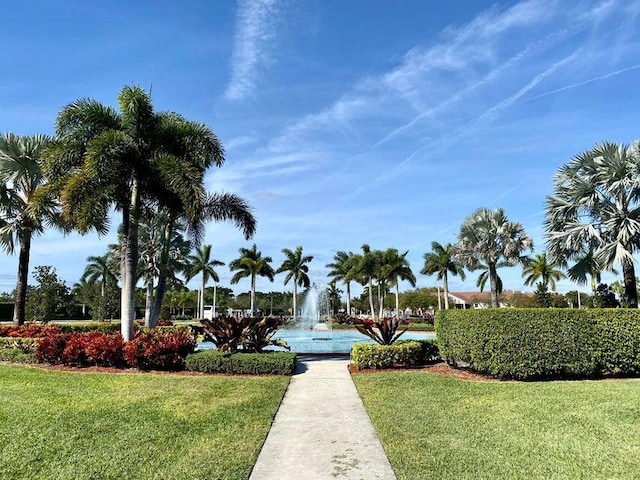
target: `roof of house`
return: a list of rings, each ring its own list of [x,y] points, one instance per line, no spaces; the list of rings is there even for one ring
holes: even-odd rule
[[[468,304],[479,303],[490,303],[491,299],[491,293],[486,291],[484,292],[449,292],[449,295],[458,299]],[[529,292],[523,292],[510,290],[508,291],[504,291],[498,295],[499,300],[507,301],[517,294],[527,297],[532,297],[536,294]]]

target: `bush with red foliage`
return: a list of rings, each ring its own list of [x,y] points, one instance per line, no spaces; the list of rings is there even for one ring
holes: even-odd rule
[[[123,340],[120,334],[106,334],[99,332],[47,335],[38,342],[36,353],[37,361],[43,363],[83,366],[93,365],[109,367],[118,367],[124,365],[123,352]]]
[[[64,358],[63,353],[66,347],[68,335],[66,334],[50,334],[39,339],[36,350],[36,358],[37,362],[41,363],[60,364],[64,363]]]
[[[124,347],[124,354],[126,362],[130,365],[143,370],[155,369],[160,370],[179,370],[184,369],[186,356],[195,350],[196,342],[193,336],[186,330],[167,331],[150,330],[138,332],[133,340],[126,343]]]
[[[0,337],[27,338],[41,338],[47,335],[53,335],[62,333],[60,326],[50,325],[44,325],[33,323],[28,323],[20,326],[12,325],[6,325],[0,326]]]

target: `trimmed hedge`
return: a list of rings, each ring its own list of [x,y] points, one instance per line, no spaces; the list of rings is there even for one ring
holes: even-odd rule
[[[26,353],[27,352],[35,353],[37,346],[38,338],[8,337],[0,337],[0,349],[16,349]]]
[[[119,322],[114,323],[98,322],[92,322],[90,323],[78,323],[80,324],[66,323],[56,324],[56,326],[60,328],[63,333],[79,333],[100,332],[106,334],[120,333],[121,327]]]
[[[254,374],[266,374],[291,375],[295,369],[297,355],[293,352],[274,352],[250,353],[236,353],[228,354],[222,353],[217,350],[211,349],[202,351],[188,355],[186,359],[186,369],[192,371],[206,373]]]
[[[17,348],[0,348],[0,361],[3,361],[15,363],[23,363],[27,364],[36,363],[36,357],[35,353],[31,352],[25,352]]]
[[[351,360],[356,369],[379,369],[392,368],[398,366],[411,367],[409,366],[423,365],[434,361],[439,358],[437,345],[431,341],[427,340],[407,340],[403,341],[399,341],[391,345],[365,344],[356,344],[352,347],[351,354]]]
[[[441,355],[450,364],[456,366],[467,366],[475,371],[499,377],[523,380],[558,378],[586,378],[605,375],[636,375],[640,373],[640,310],[634,309],[489,309],[485,310],[443,310],[437,313],[436,329]]]

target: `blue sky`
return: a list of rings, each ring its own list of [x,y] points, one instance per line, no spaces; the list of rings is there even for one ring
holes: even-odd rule
[[[211,126],[226,148],[226,165],[207,174],[209,190],[240,193],[252,204],[258,221],[257,235],[248,243],[230,224],[209,225],[205,242],[213,245],[214,257],[229,263],[241,247],[253,243],[278,266],[282,260],[281,249],[301,246],[314,257],[310,272],[314,282],[326,283],[326,265],[337,250],[358,251],[364,242],[373,248],[406,250],[420,286],[435,286],[435,279],[418,274],[432,241],[455,242],[460,222],[478,207],[503,207],[511,220],[521,222],[535,243],[537,254],[545,249],[542,224],[545,195],[551,194],[553,173],[572,156],[602,140],[628,143],[640,137],[640,21],[640,1],[533,0],[520,2],[384,0],[290,0],[90,2],[41,0],[4,2],[0,44],[4,67],[0,87],[0,131],[52,134],[56,113],[65,105],[83,96],[114,104],[121,86],[132,83],[151,89],[155,109],[175,111]],[[66,236],[52,232],[33,240],[31,266],[52,264],[70,285],[80,278],[87,256],[102,254],[115,235]],[[0,254],[0,291],[10,291],[15,285],[17,258]],[[506,289],[523,290],[520,267],[500,270]],[[473,272],[465,282],[452,278],[450,290],[476,290]],[[259,282],[259,289],[284,290],[282,275],[273,283]],[[221,284],[228,286],[230,272],[220,267]],[[575,289],[574,283],[561,281],[559,291]],[[237,293],[249,290],[248,281],[233,287]]]

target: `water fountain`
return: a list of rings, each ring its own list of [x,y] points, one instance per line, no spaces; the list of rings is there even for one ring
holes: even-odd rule
[[[301,314],[296,320],[297,330],[308,331],[314,331],[313,340],[331,340],[331,322],[330,307],[326,288],[313,284],[307,291],[301,307]]]

